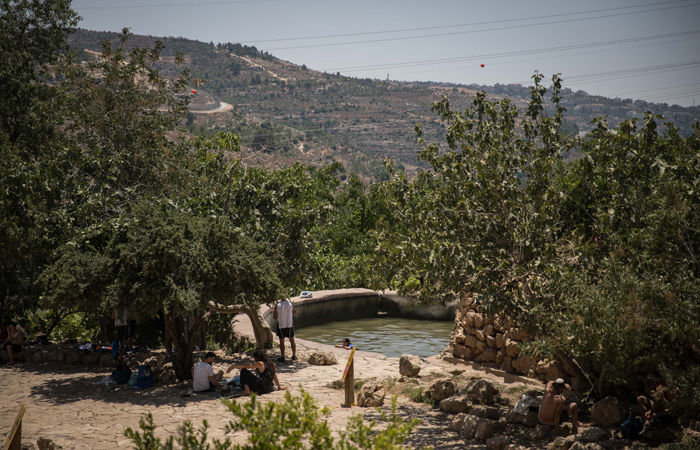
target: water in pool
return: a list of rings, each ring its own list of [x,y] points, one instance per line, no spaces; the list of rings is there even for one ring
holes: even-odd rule
[[[330,345],[340,344],[343,338],[348,337],[358,350],[381,353],[389,357],[395,357],[404,354],[410,354],[424,357],[439,354],[447,347],[454,327],[453,321],[418,320],[390,317],[377,317],[373,318],[330,322],[326,324],[295,329],[295,334],[299,338]]]

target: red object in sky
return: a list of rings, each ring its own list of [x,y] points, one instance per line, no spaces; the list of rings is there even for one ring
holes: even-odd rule
[[[193,88],[191,92],[193,93],[191,94],[196,94],[196,90],[194,89]]]
[[[479,65],[483,68],[484,66],[485,68],[485,64],[483,63]]]

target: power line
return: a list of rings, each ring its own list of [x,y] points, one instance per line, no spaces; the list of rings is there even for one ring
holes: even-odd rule
[[[485,32],[534,27],[544,25],[559,24],[619,16],[644,13],[700,5],[697,3],[689,5],[684,5],[665,7],[640,11],[628,12],[613,14],[609,14],[582,18],[552,21],[539,23],[490,28],[478,30],[472,30],[444,33],[428,34],[424,35],[389,38],[334,43],[316,44],[298,46],[278,47],[261,49],[261,51],[287,50],[294,49],[314,48],[336,46],[383,42],[425,38],[478,33]]]
[[[518,51],[467,56],[451,58],[424,60],[386,64],[355,66],[342,67],[323,69],[323,71],[340,71],[349,72],[364,71],[370,69],[386,69],[407,67],[429,65],[468,61],[500,58],[525,55],[569,50],[604,46],[651,40],[690,35],[700,34],[700,30],[689,31],[659,35],[614,40],[592,43],[563,46],[540,49],[534,49]]]
[[[139,5],[95,6],[75,7],[74,9],[79,11],[82,10],[94,10],[113,9],[158,8],[170,7],[203,6],[223,5],[249,3],[264,3],[286,1],[284,0],[232,0],[230,1],[224,1],[200,3],[188,3],[145,5]]]
[[[499,23],[505,23],[529,20],[534,20],[558,17],[563,17],[575,15],[595,13],[637,8],[641,8],[649,6],[657,6],[659,3],[649,3],[647,4],[585,11],[569,13],[536,16],[520,18],[477,22],[449,25],[389,30],[384,30],[368,32],[349,33],[300,37],[270,39],[250,40],[244,40],[239,42],[245,44],[287,41],[322,39],[345,37],[361,36],[421,31],[469,26],[489,25]],[[677,0],[664,3],[666,4],[681,3],[686,3],[692,0]],[[693,5],[684,5],[687,6],[695,6]]]

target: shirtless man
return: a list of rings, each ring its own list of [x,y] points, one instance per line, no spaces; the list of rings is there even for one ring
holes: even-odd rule
[[[578,408],[577,404],[568,400],[562,393],[566,390],[572,391],[572,387],[565,383],[563,379],[559,378],[554,381],[549,381],[546,386],[540,409],[538,416],[540,423],[547,425],[554,426],[555,429],[560,430],[561,423],[570,419],[572,423],[572,429],[575,434],[579,427],[578,416]]]

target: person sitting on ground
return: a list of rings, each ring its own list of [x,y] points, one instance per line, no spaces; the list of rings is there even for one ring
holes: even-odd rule
[[[221,386],[220,380],[223,378],[223,371],[220,371],[215,374],[212,366],[217,356],[212,352],[207,352],[203,360],[194,365],[192,369],[193,383],[193,392],[210,392]]]
[[[645,430],[659,422],[663,422],[669,415],[669,391],[665,388],[661,382],[657,382],[651,390],[649,398],[643,395],[637,396],[637,405],[641,413],[644,423]]]
[[[234,369],[240,369],[240,384],[243,386],[244,394],[249,395],[254,392],[259,395],[270,392],[274,389],[273,382],[279,390],[284,390],[286,387],[281,386],[277,377],[275,365],[267,357],[264,351],[260,350],[256,350],[253,355],[255,361],[250,364],[244,364],[232,365],[227,371],[227,373]]]
[[[22,351],[22,347],[25,335],[24,331],[17,323],[10,321],[7,325],[7,337],[2,344],[2,350],[7,350],[10,364],[16,363],[14,357]]]
[[[350,341],[349,338],[344,338],[342,344],[336,344],[335,347],[337,348],[341,348],[349,350],[350,350],[355,347],[354,346]]]
[[[578,405],[566,398],[563,394],[566,391],[572,391],[572,388],[563,379],[559,378],[554,381],[549,381],[546,385],[544,394],[538,416],[540,423],[552,426],[557,430],[561,429],[560,424],[570,419],[572,423],[572,431],[576,433],[579,425],[578,418]]]

